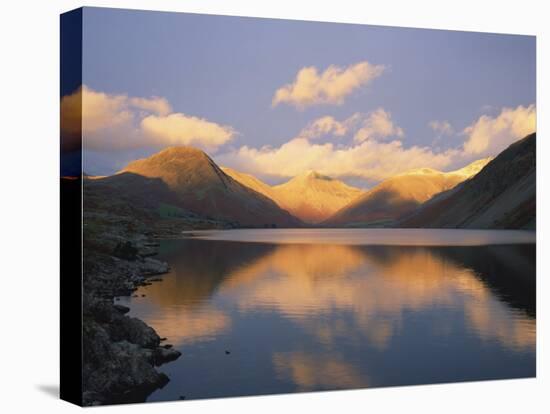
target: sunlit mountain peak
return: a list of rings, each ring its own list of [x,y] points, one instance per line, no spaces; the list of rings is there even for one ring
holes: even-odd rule
[[[453,171],[449,172],[449,174],[464,175],[462,176],[471,177],[475,175],[485,167],[494,157],[486,157],[488,158],[483,158],[475,161],[471,163],[460,169]]]
[[[282,184],[274,186],[270,186],[250,174],[245,174],[229,168],[223,168],[224,172],[237,181],[271,198],[280,206],[302,220],[309,223],[316,223],[322,221],[363,193],[360,189],[348,185],[343,182],[320,173],[314,170],[307,170]]]

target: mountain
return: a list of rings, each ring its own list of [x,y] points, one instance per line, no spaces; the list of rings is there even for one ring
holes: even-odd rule
[[[393,226],[400,217],[412,213],[422,204],[438,193],[451,189],[460,183],[474,175],[484,167],[491,160],[487,158],[476,161],[461,169],[450,172],[443,172],[428,168],[416,169],[387,179],[337,212],[322,224],[329,226]]]
[[[324,220],[362,194],[362,190],[348,185],[338,180],[318,173],[314,171],[308,171],[293,178],[287,182],[273,187],[278,204],[289,211],[297,217],[308,223],[318,223]]]
[[[287,182],[276,186],[270,186],[251,175],[239,172],[229,168],[222,168],[226,173],[242,184],[272,199],[282,208],[288,211],[305,222],[312,224],[320,222],[327,218],[364,192],[357,188],[349,186],[342,182],[314,171],[308,171],[293,178]]]
[[[276,202],[277,197],[275,192],[269,184],[265,183],[252,175],[240,172],[228,167],[221,167],[222,171],[243,185],[250,188],[255,191],[266,196]]]
[[[133,194],[137,197],[146,193],[151,202],[155,201],[155,194],[159,196],[158,202],[168,203],[170,207],[184,209],[201,216],[234,222],[241,226],[281,227],[300,226],[300,221],[281,208],[269,198],[241,184],[223,172],[207,154],[200,150],[189,147],[172,147],[144,159],[133,161],[117,174],[108,178],[113,186],[125,182],[120,188],[121,193]],[[145,179],[150,184],[147,192],[141,186]]]
[[[453,189],[439,195],[428,202],[414,213],[402,221],[401,225],[405,227],[475,228],[506,228],[510,229],[527,228],[535,229],[536,223],[536,134],[534,133],[511,145],[483,168],[477,175]]]

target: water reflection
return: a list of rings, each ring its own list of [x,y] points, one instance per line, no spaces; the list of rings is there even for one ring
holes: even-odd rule
[[[172,399],[181,387],[195,391],[195,398],[266,393],[530,376],[534,375],[535,347],[535,260],[534,245],[510,246],[442,247],[248,243],[206,240],[173,240],[162,243],[162,257],[171,263],[173,270],[163,281],[141,289],[147,296],[132,299],[132,313],[144,319],[184,353],[183,357],[166,368],[173,380],[166,388],[153,395],[153,399]],[[205,352],[233,344],[232,362],[238,361],[239,371],[223,370],[227,358],[214,362]],[[186,378],[212,375],[210,388],[203,388]]]
[[[297,391],[308,391],[339,388],[344,389],[349,388],[368,387],[368,382],[358,370],[358,369],[346,361],[340,355],[313,355],[303,352],[292,352],[290,353],[275,353],[273,356],[273,362],[275,370],[278,376],[283,379],[291,378],[293,382],[297,385]]]
[[[382,348],[401,324],[401,317],[404,312],[440,307],[463,309],[470,328],[483,338],[493,338],[510,347],[535,346],[535,324],[533,319],[520,312],[512,315],[507,307],[476,274],[475,269],[464,267],[445,255],[446,251],[423,248],[371,248],[313,245],[282,245],[245,267],[228,273],[227,282],[220,286],[220,294],[229,298],[243,311],[271,310],[300,322],[327,344],[335,336],[351,337],[362,333],[375,347]],[[319,316],[347,311],[353,315],[352,323],[344,328],[341,320],[335,319],[318,326]]]

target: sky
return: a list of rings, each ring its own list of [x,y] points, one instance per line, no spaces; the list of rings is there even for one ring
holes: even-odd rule
[[[535,37],[329,23],[93,8],[83,9],[83,87],[62,98],[62,109],[69,107],[82,93],[83,127],[83,168],[87,174],[104,175],[115,173],[133,159],[146,157],[168,146],[189,145],[204,149],[218,164],[256,175],[270,184],[279,183],[308,170],[315,170],[361,187],[369,187],[390,176],[416,168],[428,167],[446,171],[460,168],[476,159],[494,156],[516,140],[536,130]]]

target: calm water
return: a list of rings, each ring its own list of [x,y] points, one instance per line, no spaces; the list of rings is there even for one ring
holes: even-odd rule
[[[535,376],[535,254],[534,233],[520,232],[433,230],[248,230],[196,233],[196,238],[162,241],[160,257],[172,265],[172,272],[150,286],[139,289],[137,298],[126,298],[132,315],[143,319],[183,353],[179,360],[160,367],[172,380],[150,396],[149,401],[263,394],[475,380],[528,377]]]

